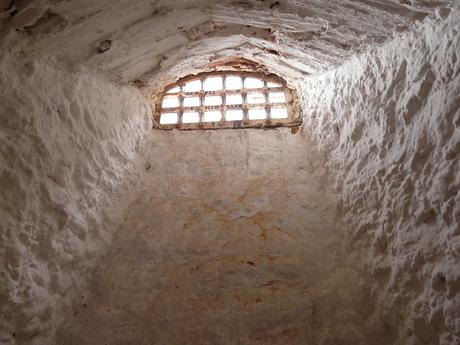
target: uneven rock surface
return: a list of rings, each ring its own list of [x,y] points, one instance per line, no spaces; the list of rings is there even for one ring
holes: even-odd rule
[[[349,0],[311,1],[110,0],[0,0],[0,344],[190,344],[455,345],[460,344],[460,117],[459,2],[455,0]],[[187,132],[152,132],[152,110],[144,95],[154,96],[169,82],[187,74],[221,68],[236,62],[235,69],[253,68],[280,74],[298,93],[305,121],[302,131],[295,135],[287,130],[242,130]]]
[[[117,223],[118,214],[124,210],[121,194],[123,190],[122,186],[132,170],[135,156],[144,138],[146,127],[151,127],[150,108],[137,91],[128,87],[121,88],[96,79],[85,73],[71,73],[42,62],[4,58],[0,62],[0,172],[0,343],[47,344],[62,316],[62,311],[75,297],[75,292],[85,286],[96,257],[100,254],[109,242]]]
[[[311,0],[307,1],[289,0],[219,0],[97,0],[67,1],[63,0],[5,1],[0,8],[0,32],[4,32],[3,49],[26,52],[36,56],[53,55],[71,64],[83,64],[123,82],[140,82],[153,88],[181,76],[203,70],[216,63],[230,57],[245,57],[269,67],[272,72],[278,73],[284,77],[301,79],[308,74],[316,74],[339,65],[348,58],[374,45],[384,43],[397,32],[408,30],[413,23],[423,19],[436,10],[444,10],[456,4],[458,0],[402,0]]]
[[[304,94],[306,121],[305,132],[312,136],[325,155],[342,196],[345,222],[352,225],[350,234],[372,277],[373,296],[379,304],[379,317],[394,334],[393,344],[460,344],[460,59],[460,14],[457,10],[444,20],[436,19],[428,21],[412,32],[402,35],[383,47],[351,60],[336,70],[306,80]]]
[[[337,219],[335,197],[329,193],[327,175],[313,149],[303,137],[286,130],[263,130],[171,132],[158,132],[150,136],[145,149],[143,187],[129,207],[108,254],[98,262],[89,291],[74,306],[74,314],[58,332],[57,342],[64,345],[91,344],[234,344],[386,344],[382,325],[378,340],[366,319],[373,307],[360,274],[354,269],[356,265],[346,259],[347,240]]]

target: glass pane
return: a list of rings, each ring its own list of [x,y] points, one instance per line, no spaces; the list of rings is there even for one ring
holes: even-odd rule
[[[250,120],[265,119],[266,119],[266,112],[264,108],[260,109],[249,109],[248,112],[248,116]]]
[[[262,80],[254,78],[246,78],[245,81],[245,88],[262,88],[264,87],[264,83]]]
[[[210,106],[221,105],[222,103],[222,97],[220,96],[206,96],[204,101],[204,105],[206,106]]]
[[[242,98],[241,94],[235,94],[231,95],[226,95],[226,104],[229,105],[233,105],[242,104]]]
[[[269,95],[269,101],[272,103],[285,103],[286,101],[284,92],[270,92]]]
[[[199,113],[195,112],[184,112],[182,118],[182,122],[185,123],[198,123],[199,121]]]
[[[162,105],[163,108],[172,108],[179,107],[179,98],[176,96],[167,96],[163,98]]]
[[[272,108],[271,111],[271,118],[275,119],[279,119],[288,118],[288,113],[286,108]]]
[[[248,93],[247,96],[247,103],[250,104],[258,104],[265,103],[265,95],[262,93]]]
[[[167,91],[168,94],[172,93],[176,93],[180,92],[180,87],[178,86],[175,87]]]
[[[206,122],[216,122],[221,120],[222,119],[222,115],[221,111],[208,111],[204,113],[203,121]]]
[[[160,119],[160,124],[176,124],[178,120],[178,116],[177,113],[162,113]]]
[[[193,80],[195,81],[191,81],[187,83],[186,83],[183,89],[186,92],[196,92],[201,90],[201,80]]]
[[[203,87],[205,91],[213,91],[222,90],[223,88],[223,81],[222,77],[208,77],[210,78],[206,78],[204,82],[204,87]]]
[[[243,119],[244,113],[243,115],[243,110],[227,110],[226,113],[226,121],[239,121]]]
[[[281,87],[282,85],[278,83],[271,82],[267,82],[267,87],[271,88],[272,87]]]
[[[229,90],[237,90],[242,88],[242,81],[241,77],[233,76],[227,76],[226,79],[226,89]]]
[[[198,97],[185,97],[184,100],[184,106],[187,107],[192,107],[199,106],[200,104],[200,98]]]

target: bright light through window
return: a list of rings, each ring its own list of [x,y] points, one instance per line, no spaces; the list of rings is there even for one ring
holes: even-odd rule
[[[260,104],[265,103],[266,99],[265,100],[265,95],[262,93],[248,93],[247,98],[247,103],[250,104]]]
[[[222,89],[223,87],[223,81],[222,77],[208,77],[210,78],[206,78],[204,82],[204,91],[217,91]]]
[[[248,89],[255,89],[262,88],[264,87],[264,83],[262,80],[255,78],[251,78],[249,77],[245,79],[245,88]]]
[[[222,103],[222,97],[220,96],[206,96],[204,101],[204,105],[207,106],[212,106],[221,105]]]
[[[195,107],[200,106],[200,98],[198,97],[185,97],[184,100],[184,106],[187,107]]]
[[[276,119],[281,119],[288,118],[288,113],[286,108],[272,108],[271,111],[271,118]]]
[[[176,96],[168,96],[163,98],[162,107],[165,108],[175,108],[179,106],[179,98]]]
[[[160,124],[176,124],[178,121],[178,117],[177,113],[162,113],[161,116],[160,120]]]
[[[269,99],[270,103],[285,103],[285,96],[284,92],[270,92],[269,95]]]
[[[197,80],[193,81],[186,83],[183,89],[186,92],[196,92],[201,90],[201,80]]]
[[[208,111],[204,113],[203,121],[206,122],[216,122],[221,120],[222,119],[222,115],[221,111]]]
[[[226,99],[226,104],[229,105],[236,105],[241,104],[243,103],[243,99],[241,94],[227,94]]]
[[[182,122],[185,123],[198,123],[199,121],[199,113],[195,112],[184,112],[182,118]]]
[[[226,79],[226,90],[238,90],[242,88],[242,81],[241,77],[237,76],[228,76]]]
[[[266,113],[265,109],[249,109],[248,114],[249,119],[252,120],[265,119],[266,117]]]
[[[159,98],[155,106],[156,111],[155,118],[161,127],[169,129],[174,128],[182,129],[233,128],[276,126],[295,126],[301,123],[298,115],[292,113],[293,104],[291,91],[285,85],[284,80],[272,75],[268,76],[256,73],[242,72],[233,72],[223,72],[205,73],[192,77],[187,77],[186,81],[177,83],[167,87],[163,97]]]
[[[226,121],[239,121],[243,120],[244,116],[243,110],[227,110],[226,113]]]

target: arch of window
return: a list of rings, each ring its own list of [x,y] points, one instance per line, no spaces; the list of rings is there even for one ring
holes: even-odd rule
[[[182,129],[242,128],[259,127],[297,126],[301,123],[299,113],[294,111],[292,90],[288,89],[284,80],[274,75],[267,75],[259,73],[239,72],[212,72],[187,77],[180,80],[176,83],[168,86],[163,94],[158,99],[156,106],[155,118],[158,128],[169,129],[175,128]]]

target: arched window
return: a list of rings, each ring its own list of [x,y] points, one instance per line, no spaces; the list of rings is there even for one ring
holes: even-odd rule
[[[299,126],[300,122],[300,116],[294,109],[293,95],[284,80],[274,75],[266,75],[258,73],[218,72],[212,72],[187,77],[180,80],[176,83],[167,87],[162,95],[158,99],[156,106],[155,118],[158,128],[169,129],[175,128],[182,129],[244,128],[259,127]]]

